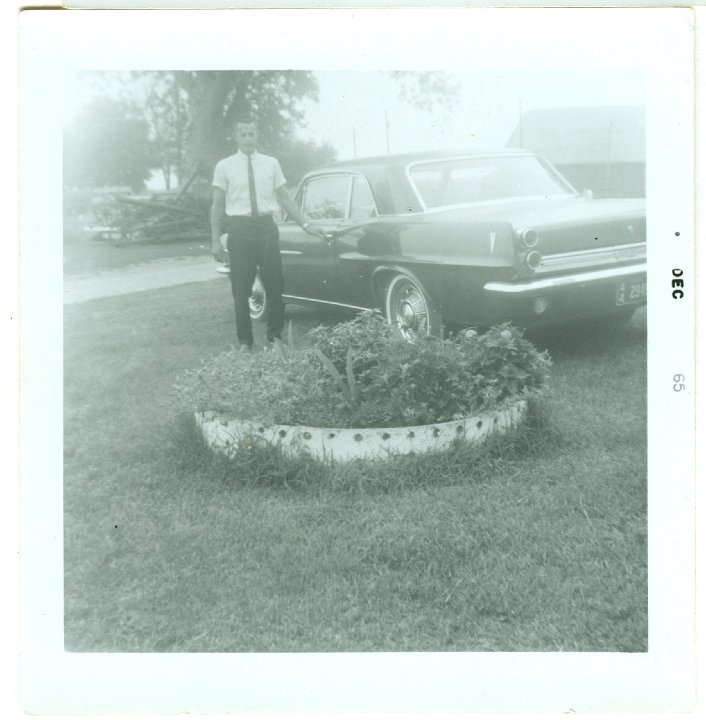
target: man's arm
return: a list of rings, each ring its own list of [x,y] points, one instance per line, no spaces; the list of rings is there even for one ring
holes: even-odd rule
[[[287,215],[293,219],[297,224],[310,234],[324,238],[326,234],[324,230],[317,227],[313,227],[308,224],[306,219],[297,206],[290,197],[288,192],[285,186],[280,186],[275,192],[282,208],[286,211]]]
[[[215,259],[220,262],[226,262],[227,255],[220,241],[220,237],[223,232],[223,228],[225,215],[225,192],[223,189],[213,186],[213,196],[210,215],[210,219],[212,242],[212,253]]]

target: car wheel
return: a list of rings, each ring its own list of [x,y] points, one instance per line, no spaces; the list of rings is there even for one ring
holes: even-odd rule
[[[401,335],[409,341],[424,335],[440,335],[442,328],[440,317],[433,307],[428,295],[418,283],[406,275],[400,274],[393,277],[386,287],[384,308],[386,317],[389,323],[398,329]]]
[[[258,274],[255,279],[249,301],[250,316],[252,320],[259,320],[264,317],[266,309],[266,292]]]

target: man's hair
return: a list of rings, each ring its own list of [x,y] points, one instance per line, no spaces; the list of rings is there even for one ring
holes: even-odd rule
[[[244,124],[255,125],[257,128],[257,120],[252,116],[239,116],[235,121],[234,126],[237,130],[238,125]]]

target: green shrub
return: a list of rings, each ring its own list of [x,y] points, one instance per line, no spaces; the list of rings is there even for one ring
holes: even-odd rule
[[[551,362],[545,352],[541,353],[515,328],[506,323],[479,335],[470,330],[453,339],[422,338],[412,345],[395,335],[380,314],[367,312],[332,328],[320,327],[310,331],[301,347],[279,346],[276,352],[245,354],[233,350],[214,357],[180,377],[175,387],[178,410],[213,410],[224,416],[252,419],[266,423],[337,427],[387,427],[443,422],[499,408],[538,389],[545,381]]]

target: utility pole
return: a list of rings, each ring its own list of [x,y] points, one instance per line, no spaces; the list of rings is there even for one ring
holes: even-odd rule
[[[386,140],[387,154],[390,155],[390,138],[389,133],[390,125],[388,113],[387,109],[385,109],[385,122]]]

